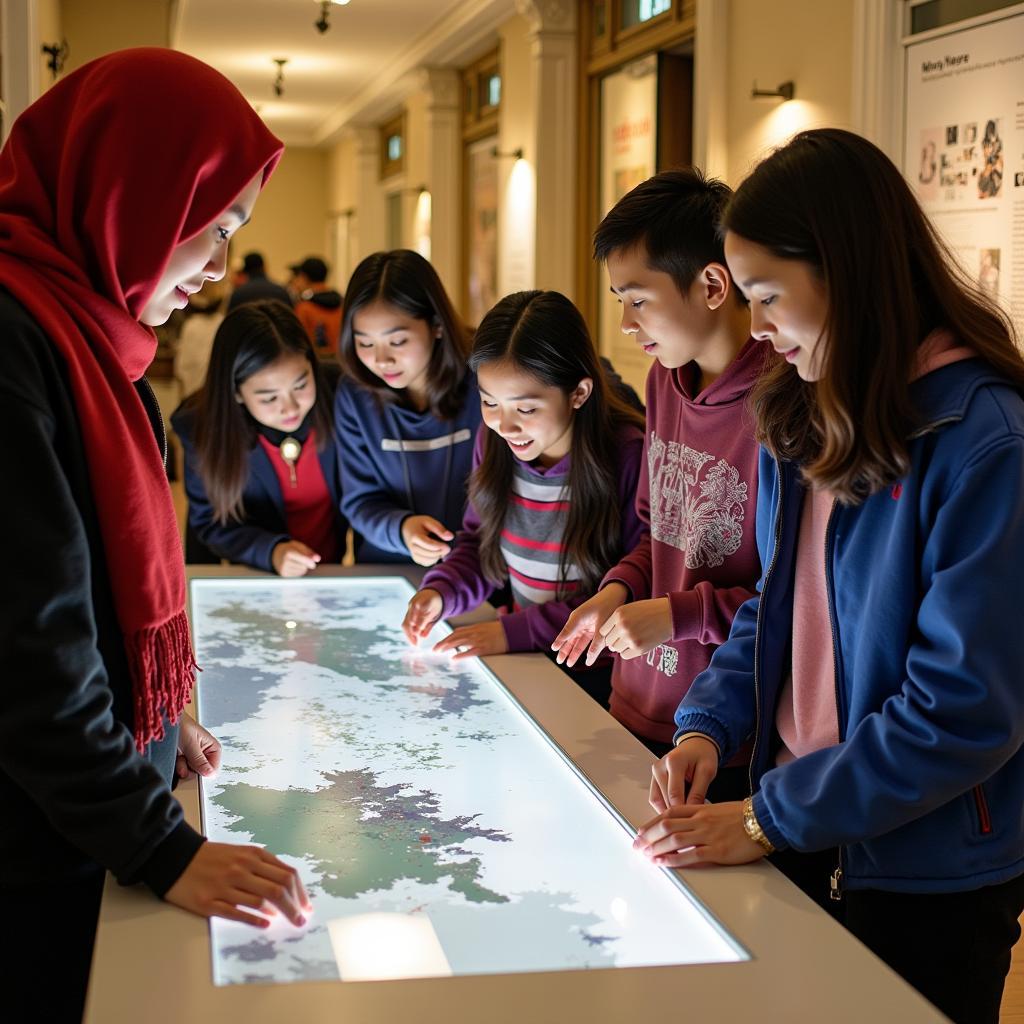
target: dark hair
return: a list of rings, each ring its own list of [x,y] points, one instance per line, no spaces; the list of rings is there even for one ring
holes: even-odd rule
[[[579,567],[584,592],[595,592],[604,574],[621,556],[621,525],[617,495],[618,427],[631,423],[643,430],[645,420],[611,389],[581,314],[568,298],[555,291],[525,291],[505,296],[486,314],[477,330],[468,365],[475,371],[485,363],[509,361],[545,385],[571,393],[583,378],[592,378],[593,390],[587,401],[574,413],[569,481],[572,498],[563,535],[559,574],[559,600],[566,595],[560,590],[569,564]],[[507,568],[499,546],[512,484],[515,456],[489,429],[485,435],[482,461],[470,477],[469,496],[480,519],[479,542],[481,564],[487,578],[496,584],[507,578]]]
[[[605,262],[610,254],[642,246],[650,268],[670,275],[681,294],[685,294],[704,267],[711,263],[725,264],[723,244],[717,230],[718,221],[732,193],[728,186],[718,179],[708,178],[698,169],[693,167],[664,171],[637,185],[614,205],[601,222],[594,235],[594,259]]]
[[[907,442],[919,423],[909,392],[919,344],[934,328],[945,327],[1018,387],[1024,388],[1024,361],[1015,346],[1012,323],[967,277],[920,207],[899,171],[879,148],[853,133],[836,129],[805,131],[763,161],[740,187],[723,215],[722,229],[763,247],[778,258],[808,262],[824,283],[829,307],[820,344],[820,379],[812,383],[801,380],[792,366],[781,361],[760,380],[753,393],[759,439],[776,457],[798,461],[812,486],[833,490],[844,503],[853,504],[899,479],[909,468]]]
[[[241,305],[228,314],[216,332],[204,385],[188,403],[196,409],[195,441],[199,472],[217,521],[223,524],[232,519],[242,522],[244,515],[242,496],[248,477],[248,456],[257,441],[257,423],[236,397],[239,387],[250,377],[286,354],[298,354],[309,360],[316,389],[316,401],[310,413],[320,451],[333,442],[332,404],[320,365],[304,328],[291,308],[279,301],[261,301]]]
[[[339,358],[346,375],[373,391],[381,401],[402,401],[404,394],[391,388],[365,367],[356,353],[352,322],[355,314],[363,307],[379,300],[394,306],[413,318],[425,321],[434,330],[440,329],[441,335],[434,345],[427,369],[426,391],[429,408],[436,417],[446,420],[454,418],[460,409],[466,385],[466,369],[470,342],[469,333],[455,312],[437,273],[428,261],[414,251],[401,249],[371,254],[357,266],[346,288],[344,312],[340,335]]]
[[[255,276],[262,276],[265,272],[265,268],[264,257],[258,252],[253,251],[244,255],[243,260],[242,272],[248,275]]]

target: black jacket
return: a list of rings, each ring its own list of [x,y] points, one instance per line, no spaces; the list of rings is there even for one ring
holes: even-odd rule
[[[121,631],[117,622],[80,430],[64,363],[36,323],[9,294],[0,291],[0,435],[7,439],[1,456],[7,497],[0,504],[0,521],[6,544],[0,617],[0,888],[68,882],[99,864],[111,870],[124,884],[142,880],[161,896],[175,882],[204,840],[186,823],[169,787],[177,729],[140,757],[134,746],[131,684]],[[136,386],[155,425],[160,414],[146,382]]]

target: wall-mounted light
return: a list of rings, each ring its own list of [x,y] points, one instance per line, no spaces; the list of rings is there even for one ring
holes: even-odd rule
[[[274,94],[278,97],[282,96],[284,91],[284,67],[288,62],[288,58],[273,58],[274,63],[278,65],[278,70],[273,85]]]
[[[793,81],[789,80],[780,84],[776,90],[760,90],[755,79],[751,94],[751,98],[780,98],[784,101],[788,101],[793,99],[795,95],[795,85]]]
[[[511,158],[519,160],[524,158],[524,151],[522,146],[510,151],[500,151],[498,147],[494,146],[491,150],[491,156],[495,158]]]
[[[69,48],[66,38],[59,43],[45,44],[41,47],[42,52],[48,56],[47,65],[55,81],[63,69],[69,54]]]

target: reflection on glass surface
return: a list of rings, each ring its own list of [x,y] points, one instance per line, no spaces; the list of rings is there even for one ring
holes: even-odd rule
[[[387,978],[735,961],[746,957],[674,877],[653,867],[631,849],[631,835],[489,672],[478,661],[455,663],[427,652],[448,627],[441,625],[419,651],[409,647],[399,628],[412,588],[403,578],[354,578],[310,580],[192,580],[194,638],[203,672],[198,687],[199,718],[223,742],[223,767],[215,782],[201,784],[205,834],[220,841],[261,843],[300,871],[315,906],[310,923],[298,931],[278,917],[262,933],[222,919],[211,921],[214,981],[217,985],[327,979]]]

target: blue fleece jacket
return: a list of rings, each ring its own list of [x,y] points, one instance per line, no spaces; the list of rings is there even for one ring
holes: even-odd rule
[[[249,471],[242,497],[245,513],[244,521],[221,524],[215,519],[213,508],[198,470],[193,440],[196,414],[193,408],[182,406],[172,414],[171,423],[184,449],[185,487],[189,503],[189,522],[201,542],[215,554],[230,561],[273,572],[272,551],[278,543],[289,540],[282,492],[276,472],[262,445],[258,444],[251,450],[248,462]],[[325,481],[337,507],[340,497],[340,487],[335,446],[330,444],[318,454]],[[340,548],[343,553],[348,525],[339,513],[336,524]]]
[[[773,768],[777,738],[773,728],[780,689],[789,670],[795,560],[804,489],[797,466],[761,455],[757,522],[758,544],[765,570],[756,595],[740,608],[729,636],[679,705],[676,735],[697,730],[713,738],[727,760],[750,735],[755,743],[751,771],[756,817],[774,846],[812,852],[839,845],[846,886],[921,893],[965,891],[1008,880],[1024,873],[1024,651],[1021,646],[1022,571],[1024,567],[1024,399],[981,360],[973,358],[932,372],[911,385],[923,426],[909,442],[910,470],[904,479],[855,506],[837,505],[827,532],[826,571],[833,632],[840,743]]]
[[[439,520],[454,533],[461,525],[467,494],[467,482],[472,466],[473,439],[481,421],[479,394],[474,375],[466,373],[461,405],[453,420],[443,422],[429,411],[420,412],[379,400],[371,390],[345,378],[339,383],[335,400],[335,418],[342,490],[341,509],[356,534],[355,557],[357,562],[408,562],[411,558],[401,536],[401,524],[409,515],[426,514]]]

